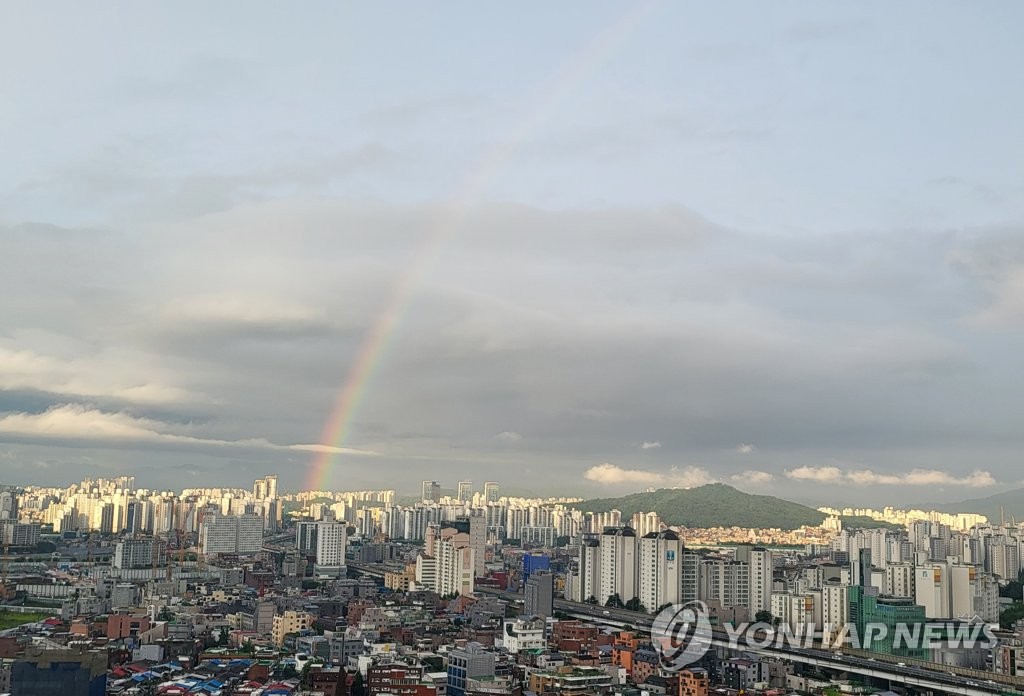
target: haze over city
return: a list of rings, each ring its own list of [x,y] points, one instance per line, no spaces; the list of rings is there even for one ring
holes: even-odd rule
[[[1024,63],[1023,6],[904,2],[894,6],[793,4],[560,3],[537,16],[513,4],[404,5],[227,3],[7,5],[0,16],[0,132],[5,166],[0,167],[0,484],[65,486],[86,476],[131,476],[148,488],[236,486],[275,472],[283,490],[388,488],[418,494],[421,479],[499,481],[507,493],[596,497],[721,481],[751,492],[828,505],[948,502],[1021,486],[1024,291],[1024,97],[1014,72]]]

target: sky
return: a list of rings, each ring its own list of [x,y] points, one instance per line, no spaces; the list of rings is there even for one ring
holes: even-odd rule
[[[71,483],[83,477],[130,473],[153,489],[244,484],[274,472],[286,491],[316,483],[340,490],[387,487],[413,493],[422,479],[500,481],[508,492],[594,497],[716,481],[817,504],[914,504],[974,498],[1021,485],[1024,298],[1024,91],[1019,90],[1021,3],[612,2],[280,3],[10,2],[0,11],[0,479],[17,484]]]

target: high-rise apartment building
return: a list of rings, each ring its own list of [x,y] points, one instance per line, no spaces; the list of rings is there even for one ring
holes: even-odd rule
[[[263,522],[261,516],[253,514],[232,515],[210,514],[202,522],[201,542],[203,553],[210,555],[225,554],[252,555],[262,550]]]
[[[441,488],[439,483],[435,481],[423,481],[421,499],[423,503],[439,502],[441,495]]]
[[[524,611],[527,616],[538,616],[546,618],[553,615],[553,576],[549,570],[532,572],[524,584]]]
[[[591,602],[600,603],[599,595],[601,594],[601,550],[599,542],[596,538],[589,537],[583,540],[581,544],[575,588],[576,592],[575,599],[580,602]]]
[[[263,478],[255,480],[253,488],[253,498],[258,501],[267,500],[272,500],[277,498],[277,475],[268,475]]]
[[[16,491],[12,490],[0,490],[0,520],[18,520],[18,500]]]
[[[435,549],[437,576],[435,591],[444,596],[457,594],[468,595],[474,591],[474,573],[475,551],[469,544],[468,535],[458,534],[451,537],[439,539],[436,544]]]
[[[460,502],[470,502],[473,496],[472,487],[472,481],[458,481],[457,498]]]
[[[774,560],[771,551],[762,547],[740,546],[736,552],[736,560],[748,564],[749,568],[750,593],[748,607],[751,617],[760,611],[771,611],[771,598],[774,568]]]
[[[597,598],[602,605],[611,597],[616,594],[625,603],[637,596],[636,590],[637,566],[637,545],[635,531],[629,527],[608,528],[599,536],[600,556],[600,593]]]
[[[681,572],[683,545],[678,535],[671,531],[658,532],[652,531],[639,539],[637,563],[638,571],[637,596],[644,607],[649,611],[653,611],[666,604],[675,604],[680,602],[681,583]]]
[[[750,567],[748,563],[721,559],[705,559],[700,566],[700,578],[698,594],[699,599],[703,601],[718,601],[724,607],[741,606],[750,608]]]
[[[134,539],[125,539],[116,544],[112,565],[115,569],[147,568],[162,565],[165,561],[164,545],[158,540],[151,538],[138,538]]]
[[[485,482],[483,486],[483,496],[485,504],[488,503],[496,503],[500,500],[499,485],[497,482]]]
[[[325,521],[317,523],[316,536],[316,573],[321,574],[338,575],[344,571],[346,564],[347,534],[347,525],[342,522]]]

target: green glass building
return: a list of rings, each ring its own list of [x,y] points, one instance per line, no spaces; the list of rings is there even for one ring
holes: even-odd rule
[[[908,640],[908,636],[920,638],[927,623],[924,606],[915,604],[912,598],[879,596],[875,587],[852,586],[848,588],[849,617],[856,630],[861,649],[884,654],[928,660],[929,650],[920,641]]]

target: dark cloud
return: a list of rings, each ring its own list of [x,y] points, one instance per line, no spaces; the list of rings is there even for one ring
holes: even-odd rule
[[[604,494],[646,484],[723,480],[798,496],[900,497],[1014,481],[1021,440],[1019,334],[1024,321],[1019,90],[1006,89],[1006,66],[1021,64],[1017,22],[955,5],[936,5],[923,25],[915,8],[894,7],[883,22],[857,7],[743,6],[744,22],[711,7],[662,2],[648,12],[565,4],[541,23],[517,8],[395,14],[374,6],[313,2],[300,13],[268,6],[61,8],[25,4],[0,27],[0,86],[10,107],[0,110],[6,164],[0,182],[0,471],[28,482],[131,470],[153,485],[228,484],[276,470],[287,487],[304,482],[313,453],[357,364],[364,365],[344,443],[375,455],[337,454],[330,483],[337,486],[406,485],[426,470],[439,479],[529,479],[529,489]]]
[[[408,466],[437,468],[437,475],[499,477],[510,468],[547,464],[550,490],[580,490],[609,483],[582,473],[608,461],[607,471],[635,471],[630,480],[673,481],[672,466],[724,481],[755,468],[758,486],[778,486],[787,467],[824,467],[842,459],[850,471],[871,469],[878,481],[899,480],[892,473],[917,468],[957,470],[958,457],[939,453],[971,443],[982,455],[970,463],[1003,481],[1013,475],[1005,447],[1020,440],[1010,414],[1017,395],[990,387],[995,365],[986,359],[1002,342],[979,337],[962,319],[987,305],[963,306],[963,289],[975,281],[966,269],[993,255],[976,235],[911,233],[823,239],[807,243],[724,230],[683,209],[548,211],[523,206],[479,205],[458,214],[437,206],[385,207],[294,199],[240,206],[224,213],[151,229],[147,279],[130,287],[134,258],[108,253],[120,235],[89,231],[98,277],[109,278],[123,311],[78,307],[66,323],[72,334],[57,341],[27,317],[12,325],[4,344],[46,360],[44,374],[67,373],[45,391],[3,391],[6,414],[39,413],[54,405],[77,403],[143,420],[147,429],[189,436],[82,437],[77,429],[47,431],[46,443],[106,453],[135,451],[138,462],[175,453],[183,462],[224,462],[242,448],[258,467],[277,466],[290,486],[301,483],[310,453],[215,443],[260,440],[282,444],[316,442],[365,338],[416,261],[415,249],[434,235],[446,240],[402,303],[395,329],[384,341],[352,422],[347,445],[380,453],[369,467],[363,458],[339,454],[338,478],[400,486]],[[158,366],[167,404],[147,404],[132,378]],[[53,235],[74,233],[49,228],[37,239],[22,237],[25,258],[45,252]],[[10,428],[0,439],[40,447],[40,434]],[[94,354],[50,354],[48,348],[80,344],[82,327]],[[35,301],[48,304],[74,290],[75,285],[40,288]],[[209,463],[211,480],[231,482],[229,466]],[[31,371],[35,361],[11,357],[7,373]],[[59,389],[62,383],[80,385],[79,395]],[[736,442],[757,442],[749,452],[738,452]],[[160,468],[145,468],[164,485]],[[63,260],[74,279],[74,259]],[[810,478],[785,484],[816,485]]]

